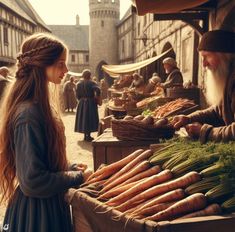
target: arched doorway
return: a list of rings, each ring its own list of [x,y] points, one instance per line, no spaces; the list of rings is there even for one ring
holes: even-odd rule
[[[141,68],[140,71],[140,75],[143,76],[145,84],[147,82],[148,78],[148,66],[145,66]],[[149,55],[148,57],[145,59],[149,59]]]
[[[108,63],[102,60],[101,63],[100,61],[98,65],[97,65],[95,74],[99,82],[101,79],[105,79],[106,81],[109,85],[110,87],[113,83],[113,78],[109,76],[106,72],[103,71],[102,66],[102,65],[106,65]]]
[[[158,73],[158,68],[157,63],[158,65],[157,61],[157,60],[147,66],[147,79],[151,78],[153,73],[156,72],[154,73]],[[151,57],[155,57],[157,54],[155,51],[153,52]]]
[[[156,63],[157,69],[158,71],[157,72],[161,78],[163,82],[166,80],[167,76],[163,67],[162,62],[166,57],[171,57],[175,59],[176,59],[176,55],[171,44],[172,43],[167,42],[163,47],[162,51],[160,52],[163,53],[171,48],[172,48],[169,52],[159,59],[158,59]]]

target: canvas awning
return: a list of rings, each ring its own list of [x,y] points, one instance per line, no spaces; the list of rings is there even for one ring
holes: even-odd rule
[[[132,0],[134,5],[136,6],[138,15],[144,15],[147,13],[163,14],[174,13],[179,12],[183,10],[188,9],[195,7],[196,7],[209,1],[210,0]]]
[[[82,73],[72,72],[73,71],[68,71],[68,74],[72,76],[82,77]]]
[[[102,69],[112,77],[119,77],[120,74],[125,74],[132,73],[137,70],[150,64],[155,61],[159,59],[168,53],[172,48],[170,48],[170,49],[157,56],[150,58],[146,60],[141,61],[141,62],[129,64],[119,65],[102,65]]]

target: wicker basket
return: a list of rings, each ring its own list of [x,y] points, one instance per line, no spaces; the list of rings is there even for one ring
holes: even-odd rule
[[[152,125],[146,125],[140,122],[132,120],[119,120],[113,119],[111,124],[112,126],[113,136],[116,137],[121,140],[151,140],[163,138],[167,138],[167,139],[172,137],[174,133],[174,131],[173,127],[168,125],[161,127],[155,127]]]

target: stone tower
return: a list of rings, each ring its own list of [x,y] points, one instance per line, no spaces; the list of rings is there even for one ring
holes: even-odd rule
[[[116,26],[119,21],[120,9],[120,0],[89,0],[90,27],[89,28],[89,62],[92,75],[96,75],[99,79],[103,77],[103,73],[101,67],[104,64],[118,64],[118,43],[117,28]]]

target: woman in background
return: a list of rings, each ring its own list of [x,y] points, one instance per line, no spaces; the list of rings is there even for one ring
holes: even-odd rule
[[[75,122],[75,132],[85,133],[84,134],[84,141],[88,141],[89,142],[93,140],[93,139],[90,135],[91,132],[94,132],[98,130],[98,125],[99,121],[98,110],[97,104],[96,97],[99,97],[101,93],[100,89],[97,84],[93,81],[91,79],[91,74],[90,70],[86,69],[85,69],[82,74],[83,79],[77,83],[76,95],[79,102],[77,109],[76,117]]]

